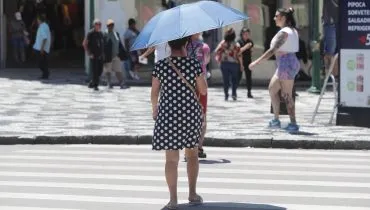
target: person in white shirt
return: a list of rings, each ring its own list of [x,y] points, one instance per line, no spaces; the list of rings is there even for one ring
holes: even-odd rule
[[[281,29],[275,36],[271,42],[270,49],[267,51],[260,57],[249,65],[250,69],[254,69],[256,65],[257,65],[263,61],[268,59],[275,54],[276,57],[277,67],[276,71],[270,82],[269,89],[274,115],[274,119],[270,121],[269,126],[272,128],[280,128],[281,124],[279,119],[280,107],[280,97],[279,92],[281,91],[282,96],[287,106],[287,110],[290,117],[290,122],[286,129],[289,132],[298,132],[299,128],[296,122],[295,113],[295,106],[293,98],[293,93],[294,80],[300,69],[300,64],[295,53],[299,51],[299,36],[296,27],[296,22],[293,15],[294,11],[292,8],[286,9],[282,8],[277,10],[274,20],[275,20],[277,26],[281,28]]]
[[[149,55],[154,52],[155,57],[155,61],[154,62],[156,63],[161,60],[170,56],[171,54],[171,49],[166,41],[165,43],[163,43],[154,47],[151,47],[146,50],[140,57],[139,55],[139,61],[142,63],[147,63],[147,61],[146,60]],[[166,0],[162,0],[162,4],[160,8],[158,8],[157,13],[159,13],[168,9],[169,9],[169,5],[168,5]]]
[[[139,58],[139,61],[145,62],[144,59],[146,59],[150,54],[154,52],[155,58],[155,63],[170,56],[171,54],[171,50],[167,42],[165,43],[163,43],[154,47],[152,47],[146,50],[146,52],[142,54]]]

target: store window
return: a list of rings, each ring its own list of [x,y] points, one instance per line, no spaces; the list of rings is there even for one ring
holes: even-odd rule
[[[269,48],[271,40],[278,30],[279,29],[275,26],[274,19],[274,15],[276,11],[277,7],[277,1],[265,0],[250,0],[244,4],[244,12],[246,12],[250,18],[246,23],[246,25],[251,31],[252,39],[254,43],[253,56],[255,58],[260,56]]]
[[[282,7],[286,7],[287,8],[291,7],[295,10],[294,15],[297,23],[297,27],[299,30],[300,37],[304,42],[306,45],[306,47],[309,43],[310,39],[310,32],[309,28],[310,22],[310,5],[309,1],[305,0],[282,0]]]

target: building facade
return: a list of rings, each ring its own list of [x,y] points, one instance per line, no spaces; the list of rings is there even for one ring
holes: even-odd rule
[[[311,23],[311,2],[314,0],[250,0],[246,1],[242,0],[217,0],[227,5],[247,13],[250,18],[248,21],[237,23],[232,26],[238,33],[243,26],[250,28],[252,33],[252,38],[255,44],[253,52],[253,57],[255,58],[261,55],[268,48],[272,38],[278,30],[275,26],[273,19],[277,8],[284,7],[291,7],[295,9],[295,14],[302,39],[306,44],[308,49],[310,45],[311,35],[310,27]],[[149,19],[157,13],[161,7],[161,0],[137,0],[133,1],[121,0],[84,0],[85,24],[85,33],[88,31],[94,18],[100,18],[104,24],[108,18],[115,19],[117,31],[122,35],[127,27],[127,22],[129,18],[133,18],[137,20],[139,29],[143,27]],[[6,67],[6,58],[10,55],[7,43],[6,23],[11,16],[16,10],[16,4],[11,5],[7,5],[6,12],[4,6],[4,1],[11,2],[6,0],[0,0],[0,24],[1,30],[0,37],[1,43],[0,60],[1,67]],[[258,67],[254,73],[255,79],[264,79],[269,77],[274,73],[275,65],[273,60],[271,60]],[[219,41],[221,41],[224,28],[210,32],[209,43],[213,50]],[[177,5],[185,3],[195,2],[197,0],[173,0]],[[211,68],[218,68],[217,64],[213,63]]]

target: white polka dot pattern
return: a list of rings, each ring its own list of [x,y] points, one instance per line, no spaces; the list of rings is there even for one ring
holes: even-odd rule
[[[160,80],[161,88],[161,95],[159,103],[159,110],[155,125],[153,138],[152,142],[153,150],[177,150],[185,148],[193,148],[198,145],[201,133],[202,122],[201,109],[192,92],[170,66],[166,59],[160,61],[156,64],[152,75]],[[199,62],[192,58],[182,57],[173,57],[171,61],[172,61],[191,85],[195,88],[196,86],[196,78],[202,74],[202,70]]]

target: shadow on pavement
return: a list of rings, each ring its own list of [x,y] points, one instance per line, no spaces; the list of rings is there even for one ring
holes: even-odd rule
[[[222,202],[215,202],[213,203],[204,203],[203,205],[199,206],[190,206],[187,204],[180,204],[178,210],[286,210],[286,208],[282,207],[264,204],[256,204],[242,203]]]
[[[317,133],[313,133],[301,131],[297,131],[299,132],[289,133],[292,135],[306,136],[310,136],[319,135]]]
[[[209,165],[214,164],[227,164],[232,162],[229,160],[223,159],[219,159],[221,160],[199,160],[199,163],[202,164],[211,164]]]

